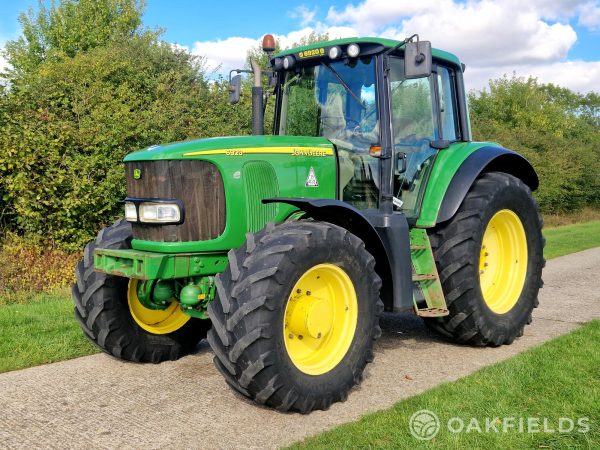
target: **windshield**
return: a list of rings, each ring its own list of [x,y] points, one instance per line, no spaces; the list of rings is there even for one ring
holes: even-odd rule
[[[369,147],[379,144],[379,129],[375,85],[375,66],[373,57],[366,57],[355,60],[330,63],[320,63],[314,66],[301,67],[297,70],[287,72],[282,81],[279,134],[290,136],[320,136],[331,140],[337,147],[340,160],[340,189],[343,199],[361,208],[378,207],[378,168],[379,160],[369,155]]]
[[[372,135],[377,121],[375,90],[375,74],[373,58],[365,58],[347,63],[342,61],[301,68],[298,74],[294,71],[286,73],[283,83],[279,135],[319,136],[351,143],[352,139],[358,136],[373,144],[378,143],[379,135]]]

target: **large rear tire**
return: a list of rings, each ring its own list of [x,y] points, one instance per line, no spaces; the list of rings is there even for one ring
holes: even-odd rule
[[[428,326],[439,333],[457,342],[480,346],[509,344],[522,335],[525,325],[531,323],[533,309],[538,306],[538,290],[542,287],[543,251],[544,241],[541,233],[542,223],[538,208],[529,188],[518,178],[504,173],[490,172],[479,177],[473,185],[453,218],[435,228],[430,235],[433,251],[450,315],[444,317],[424,319]]]
[[[374,270],[375,260],[366,250],[361,240],[343,228],[324,222],[297,221],[269,227],[254,235],[248,233],[245,245],[229,252],[229,267],[216,278],[217,296],[208,309],[213,325],[207,336],[215,355],[214,362],[229,384],[238,391],[260,403],[284,411],[293,410],[307,413],[316,409],[327,409],[334,402],[345,400],[351,388],[361,382],[365,365],[373,359],[373,343],[381,334],[378,318],[384,308],[379,296],[381,282]]]
[[[135,281],[94,271],[93,255],[96,248],[122,249],[131,249],[132,229],[128,222],[121,220],[99,232],[96,240],[86,246],[83,260],[79,262],[76,268],[76,282],[72,288],[72,294],[75,304],[75,316],[86,336],[106,353],[121,359],[138,362],[148,362],[157,363],[167,360],[175,360],[193,351],[201,339],[205,337],[210,324],[209,320],[193,319],[183,315],[176,304],[165,312],[146,309],[139,301],[135,292]],[[156,317],[165,319],[159,322],[155,321]]]

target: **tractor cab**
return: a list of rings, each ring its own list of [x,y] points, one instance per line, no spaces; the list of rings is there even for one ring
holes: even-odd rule
[[[276,96],[277,100],[274,134],[286,136],[320,136],[329,139],[336,147],[339,161],[338,198],[360,209],[378,209],[383,198],[391,198],[396,210],[400,210],[410,219],[418,216],[427,178],[438,150],[462,139],[458,95],[462,95],[462,70],[459,62],[449,54],[431,49],[429,42],[419,41],[406,40],[401,43],[379,39],[344,39],[295,49],[281,53],[270,61],[277,75]],[[464,122],[465,140],[468,133],[468,124]],[[436,58],[432,64],[432,52]]]

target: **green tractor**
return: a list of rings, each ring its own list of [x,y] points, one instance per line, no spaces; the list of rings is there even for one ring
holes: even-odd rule
[[[110,355],[129,361],[158,363],[191,353],[206,336],[214,353],[214,363],[230,386],[257,402],[284,411],[309,412],[345,400],[353,387],[361,382],[366,364],[374,360],[373,343],[381,334],[379,319],[383,312],[415,312],[433,330],[454,341],[477,346],[511,344],[530,322],[542,282],[543,254],[542,222],[531,192],[539,186],[534,168],[521,156],[493,142],[472,142],[463,78],[464,65],[454,56],[414,37],[401,41],[373,38],[340,39],[287,50],[273,56],[274,39],[268,34],[262,43],[271,64],[267,71],[253,63],[253,136],[205,139],[151,147],[126,156],[127,197],[124,201],[125,218],[102,230],[85,251],[73,290],[76,317],[88,338]],[[264,105],[269,96],[275,97],[273,135],[263,135]],[[231,103],[240,99],[240,77],[231,78]],[[268,74],[270,87],[263,89],[261,79]]]

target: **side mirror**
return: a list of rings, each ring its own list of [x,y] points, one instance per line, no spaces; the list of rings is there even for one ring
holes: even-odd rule
[[[275,87],[277,84],[277,73],[275,72],[271,73],[269,73],[268,78],[268,83],[269,87]]]
[[[234,104],[238,103],[240,99],[241,89],[241,75],[239,74],[230,79],[230,83],[229,88],[230,93],[229,96],[229,103]]]
[[[431,41],[418,41],[416,42],[409,42],[405,44],[405,62],[404,66],[406,79],[411,79],[427,77],[432,74],[432,60]]]

